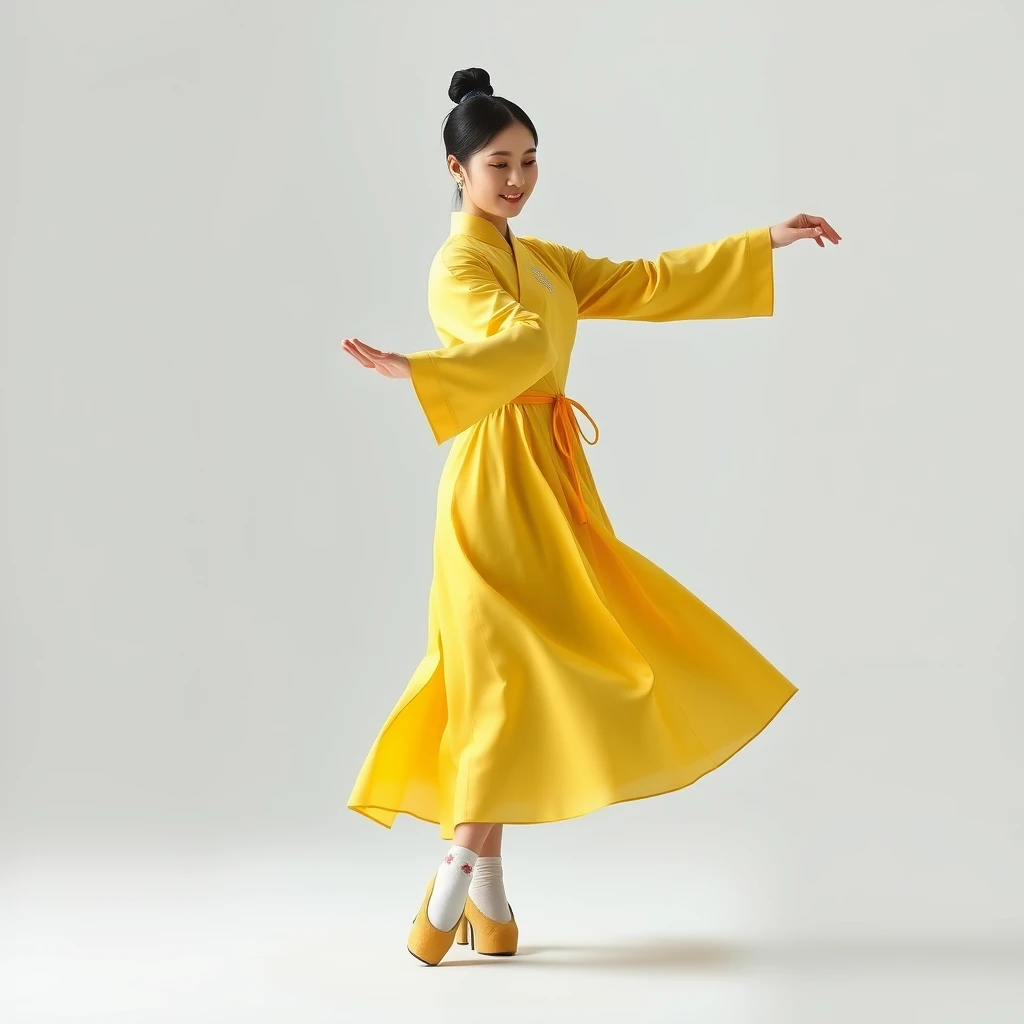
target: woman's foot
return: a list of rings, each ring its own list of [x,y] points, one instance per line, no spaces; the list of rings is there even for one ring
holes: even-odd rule
[[[429,923],[436,929],[446,932],[454,928],[462,916],[478,857],[472,850],[453,844],[437,870],[426,913]]]
[[[469,944],[477,953],[494,956],[510,956],[516,954],[518,947],[518,926],[510,907],[508,907],[508,921],[498,922],[485,915],[475,904],[472,897],[467,897],[464,914],[456,931],[455,941],[460,944]]]
[[[413,921],[407,942],[407,948],[412,955],[425,964],[433,966],[438,964],[450,948],[462,923],[461,915],[455,926],[446,931],[439,930],[431,924],[427,917],[427,907],[432,894],[435,880],[432,876],[429,882],[422,904]]]
[[[491,857],[480,856],[476,861],[467,895],[482,913],[494,921],[501,923],[510,921],[512,917],[503,882],[502,861],[500,855]]]

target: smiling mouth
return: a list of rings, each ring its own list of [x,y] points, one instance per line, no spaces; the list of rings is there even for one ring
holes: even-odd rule
[[[522,198],[523,192],[518,194],[507,195],[503,195],[500,197],[509,201],[515,201]]]

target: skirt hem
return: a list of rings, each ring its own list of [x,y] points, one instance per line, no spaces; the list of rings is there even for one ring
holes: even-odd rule
[[[511,821],[506,819],[499,824],[518,825],[547,824],[578,818],[610,806],[669,794],[684,789],[726,763],[743,749],[767,728],[794,696],[800,691],[795,686],[768,719],[739,746],[723,759],[682,784],[654,792],[615,799],[605,799],[577,812],[561,814],[554,817],[536,817],[529,820]],[[438,820],[401,808],[386,807],[373,804],[350,804],[346,806],[351,810],[388,829],[393,828],[393,818],[401,813],[421,821],[440,826],[442,840],[452,840],[454,829],[445,829]],[[371,814],[372,809],[392,816],[392,822],[383,821]],[[483,819],[463,819],[467,823]]]

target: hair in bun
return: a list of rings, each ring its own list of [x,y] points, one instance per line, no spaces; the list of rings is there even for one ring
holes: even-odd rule
[[[452,77],[448,95],[455,105],[444,118],[443,135],[446,158],[455,157],[459,164],[465,165],[473,155],[483,149],[498,135],[514,123],[520,123],[532,134],[535,146],[537,142],[537,131],[531,119],[521,107],[508,99],[494,94],[487,71],[478,67],[458,70]],[[458,191],[455,198],[456,209],[461,208],[462,194]]]
[[[453,75],[448,93],[449,98],[457,105],[471,93],[475,92],[493,96],[493,90],[488,72],[480,68],[471,68],[458,71]]]

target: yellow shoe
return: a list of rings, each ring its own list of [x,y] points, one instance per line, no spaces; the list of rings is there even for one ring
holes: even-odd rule
[[[469,943],[476,952],[484,955],[505,956],[515,955],[518,947],[518,927],[513,914],[509,922],[498,922],[488,917],[467,897],[464,913],[457,927],[456,942],[461,945]],[[508,911],[512,914],[511,905]]]
[[[407,945],[408,950],[415,958],[428,965],[434,966],[438,964],[450,948],[463,919],[462,917],[450,931],[441,931],[432,925],[427,916],[427,908],[434,884],[434,876],[428,885],[425,898],[419,911],[414,919]]]

